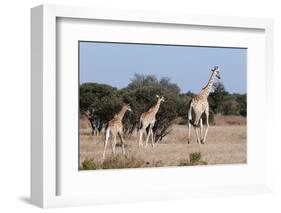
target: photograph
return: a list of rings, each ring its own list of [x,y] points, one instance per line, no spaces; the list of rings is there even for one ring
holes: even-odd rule
[[[190,166],[210,166],[224,164],[247,164],[247,48],[220,47],[171,44],[128,43],[101,41],[78,41],[79,109],[78,115],[79,137],[78,143],[79,151],[79,171],[90,170],[133,168],[144,168]]]

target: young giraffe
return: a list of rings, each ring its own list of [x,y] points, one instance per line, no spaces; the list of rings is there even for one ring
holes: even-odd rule
[[[114,115],[113,119],[109,121],[108,125],[106,129],[104,147],[103,155],[103,159],[104,161],[106,149],[110,135],[112,136],[113,142],[111,139],[111,143],[112,153],[115,154],[116,139],[118,134],[121,141],[122,151],[123,154],[125,154],[124,146],[123,131],[123,127],[122,120],[127,110],[130,111],[132,111],[130,106],[128,105],[123,105],[123,106],[120,112]]]
[[[216,76],[219,80],[220,78],[220,72],[218,66],[216,66],[212,69],[212,73],[207,84],[201,91],[199,94],[192,98],[189,109],[188,113],[188,117],[189,121],[188,126],[189,130],[188,131],[188,143],[190,143],[190,135],[191,123],[195,128],[195,130],[198,144],[202,143],[203,145],[206,141],[206,137],[208,132],[209,124],[209,108],[208,97],[213,85],[213,82]],[[204,112],[206,116],[206,126],[204,138],[203,137],[203,125],[202,116]],[[192,120],[192,109],[195,115],[194,120]],[[198,128],[200,132],[200,135],[198,134]]]
[[[160,99],[160,96],[156,95],[157,99],[158,99],[156,105],[155,105],[148,110],[148,111],[141,114],[140,119],[140,129],[139,146],[140,148],[143,144],[142,139],[143,134],[147,127],[149,127],[149,128],[146,140],[145,147],[147,147],[148,141],[151,134],[151,143],[153,148],[154,146],[154,140],[153,133],[152,129],[156,121],[156,115],[160,107],[161,102],[164,102],[164,98],[163,95]]]

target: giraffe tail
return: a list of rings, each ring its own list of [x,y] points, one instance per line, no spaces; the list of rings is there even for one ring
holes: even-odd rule
[[[138,131],[143,128],[143,126],[142,119],[140,118],[137,129]]]
[[[193,109],[192,103],[192,99],[189,103],[188,117],[188,121],[191,125],[195,127],[199,125],[197,124],[196,124],[192,118],[192,107]]]
[[[198,125],[199,124],[195,124],[193,120],[189,120],[189,122],[192,126],[197,127]]]
[[[143,127],[143,123],[141,119],[138,125],[138,131],[142,129]],[[146,128],[146,132],[148,135],[148,133],[150,127],[150,123]]]
[[[199,122],[193,122],[195,121],[191,119],[190,121],[189,119],[189,122],[192,126],[197,127],[199,126]]]
[[[188,117],[188,121],[190,122],[194,122],[192,120],[192,106],[193,108],[192,103],[192,99],[189,103]]]

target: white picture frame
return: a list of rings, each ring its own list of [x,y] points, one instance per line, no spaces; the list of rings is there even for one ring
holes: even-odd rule
[[[104,203],[129,202],[136,202],[150,200],[180,199],[189,197],[235,195],[271,192],[270,142],[271,137],[269,125],[271,121],[271,116],[260,118],[265,128],[264,140],[260,142],[261,146],[257,148],[256,155],[261,155],[264,159],[261,166],[255,170],[249,170],[249,180],[242,181],[242,176],[237,176],[240,181],[231,181],[213,185],[202,185],[198,182],[193,182],[191,187],[187,184],[180,187],[172,184],[165,185],[165,189],[161,189],[165,182],[158,183],[157,187],[149,186],[152,191],[147,192],[145,186],[140,184],[143,190],[130,191],[130,186],[122,185],[121,191],[114,191],[109,187],[97,188],[94,194],[84,193],[86,189],[77,194],[60,194],[59,190],[62,179],[60,177],[62,167],[57,165],[60,153],[57,142],[58,138],[57,125],[58,91],[61,81],[57,77],[57,51],[58,47],[57,38],[58,20],[61,18],[68,19],[113,21],[139,23],[151,23],[164,26],[197,26],[209,28],[217,28],[230,30],[257,30],[263,32],[264,49],[264,55],[262,59],[264,66],[260,68],[260,75],[266,78],[254,77],[253,72],[247,77],[251,79],[252,90],[259,87],[258,83],[263,82],[265,87],[260,87],[264,100],[259,109],[269,108],[268,113],[273,113],[273,97],[269,92],[273,88],[272,79],[274,78],[273,67],[273,21],[269,19],[246,18],[236,17],[222,17],[197,15],[156,13],[141,11],[128,11],[67,6],[42,5],[31,9],[31,50],[32,96],[31,110],[32,114],[31,123],[31,199],[32,203],[43,208],[65,206],[88,205]],[[192,180],[199,179],[200,175],[207,175],[212,173],[211,169],[206,168],[163,168],[154,173],[152,168],[148,170],[156,175],[167,175],[166,171],[171,171],[175,174],[183,174],[188,169],[195,174]],[[140,180],[144,175],[149,175],[147,171],[141,169],[128,172],[127,170],[111,172],[107,172],[107,178],[116,177],[122,179],[127,172],[132,177]],[[236,168],[224,166],[214,169],[218,174],[229,173],[235,170],[240,173],[247,170],[248,166]],[[264,172],[263,177],[257,178],[250,183],[251,178]],[[89,175],[84,181],[88,181],[95,176],[94,172]],[[252,119],[254,124],[257,119],[250,115],[247,119]],[[65,187],[70,187],[76,183],[71,182]],[[170,175],[169,178],[176,179],[177,175]],[[74,186],[67,191],[78,190]],[[99,176],[103,175],[103,171],[99,171]],[[72,182],[76,179],[69,178]],[[253,98],[252,103],[257,102]],[[257,161],[253,165],[257,167]]]

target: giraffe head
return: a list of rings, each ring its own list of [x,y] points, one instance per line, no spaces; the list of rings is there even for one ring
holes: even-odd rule
[[[92,119],[93,115],[89,109],[87,111],[82,113],[84,117],[90,120]]]
[[[90,119],[92,115],[89,109],[85,112],[86,117],[89,119]]]
[[[165,100],[164,101],[164,96],[160,97],[159,95],[156,95],[157,99],[161,101],[159,102],[164,102]]]
[[[214,66],[214,69],[213,67],[212,71],[217,78],[220,79],[221,79],[220,75],[220,71],[218,66]]]
[[[132,111],[132,110],[129,104],[124,104],[123,107],[126,107],[124,108],[128,111]]]

